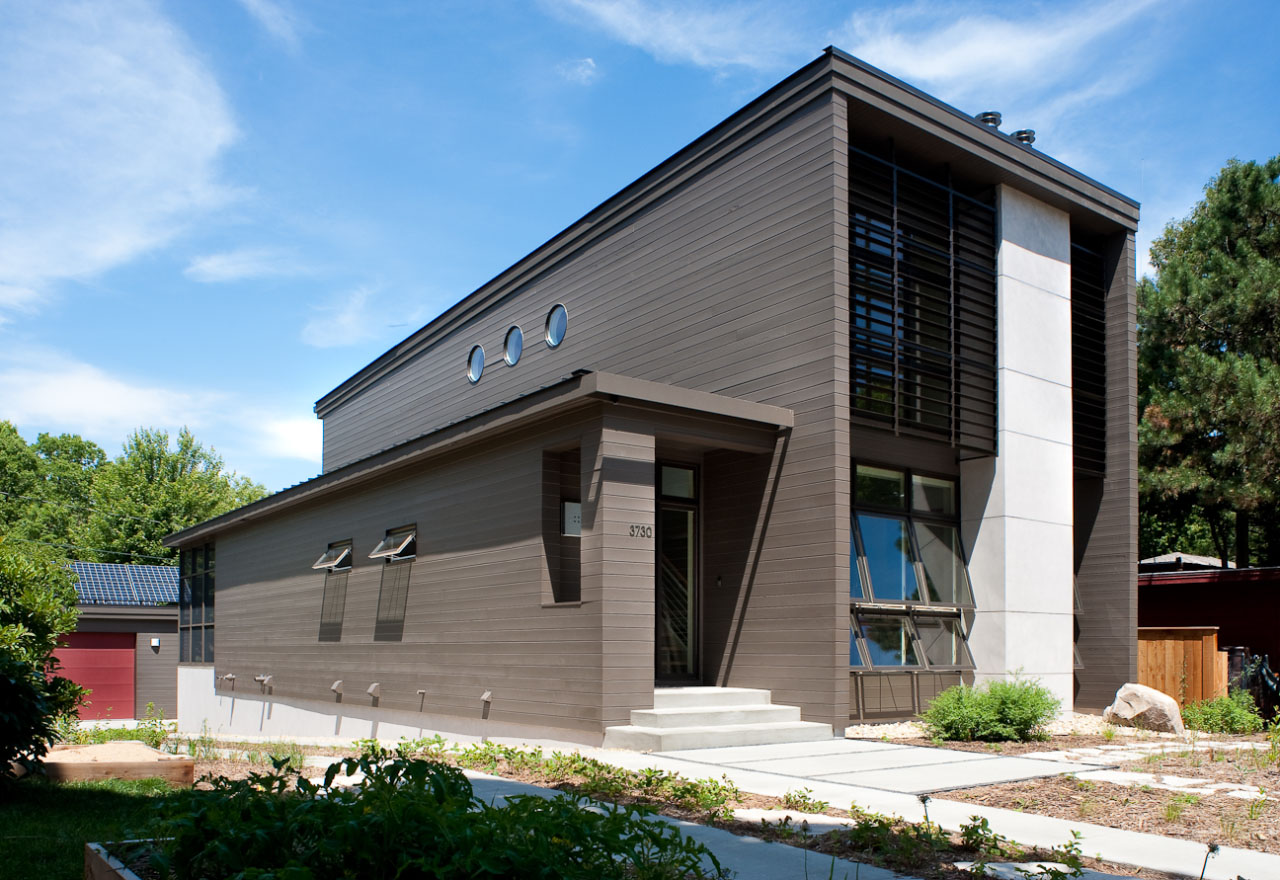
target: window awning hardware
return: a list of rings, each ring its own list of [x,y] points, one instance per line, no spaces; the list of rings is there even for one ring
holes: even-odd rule
[[[348,559],[351,549],[349,544],[339,546],[331,547],[312,565],[312,569],[332,569],[340,567],[344,561]]]
[[[369,558],[382,558],[389,557],[393,558],[401,556],[406,547],[415,540],[416,532],[410,529],[410,531],[388,534],[374,549],[369,555]]]

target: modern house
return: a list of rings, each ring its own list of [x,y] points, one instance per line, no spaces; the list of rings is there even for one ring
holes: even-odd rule
[[[1034,149],[1032,132],[1002,133],[998,114],[967,115],[835,49],[830,49],[427,324],[318,401],[325,437],[322,475],[168,538],[182,553],[180,724],[217,731],[395,736],[424,728],[636,744],[619,729],[678,727],[712,704],[756,699],[734,688],[768,690],[776,704],[738,713],[789,732],[798,717],[830,734],[859,719],[909,718],[948,684],[1020,675],[1042,680],[1070,707],[1101,710],[1136,669],[1135,202]]]
[[[87,720],[144,718],[149,703],[167,718],[176,718],[177,703],[178,621],[178,570],[171,566],[109,564],[77,561],[69,564],[77,576],[78,616],[76,631],[66,634],[55,654],[61,665],[57,673],[89,689],[88,702],[80,711],[80,717]]]

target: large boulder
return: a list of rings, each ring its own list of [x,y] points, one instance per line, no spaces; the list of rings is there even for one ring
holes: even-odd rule
[[[1126,683],[1117,692],[1114,702],[1104,711],[1103,718],[1109,723],[1161,732],[1184,734],[1184,728],[1179,707],[1174,698],[1153,688],[1135,683]]]

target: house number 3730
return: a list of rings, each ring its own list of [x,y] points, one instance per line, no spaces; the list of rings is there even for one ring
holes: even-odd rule
[[[653,525],[630,524],[630,536],[634,538],[653,538]]]

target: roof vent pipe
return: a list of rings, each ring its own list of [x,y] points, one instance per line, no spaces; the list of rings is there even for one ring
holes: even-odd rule
[[[998,129],[1002,121],[1002,114],[997,111],[983,111],[975,116],[975,119],[982,124]]]
[[[1035,131],[1031,129],[1024,129],[1013,132],[1013,138],[1023,144],[1030,145],[1035,143]]]

